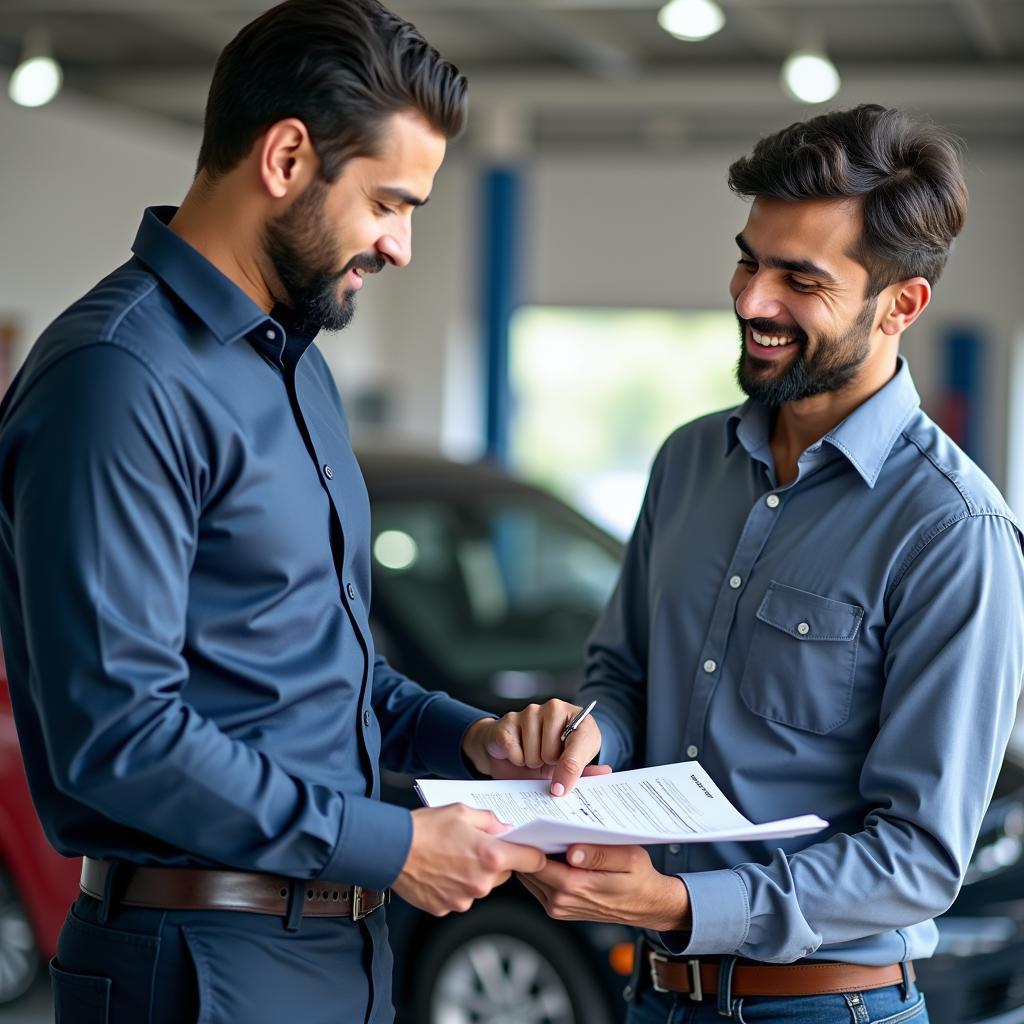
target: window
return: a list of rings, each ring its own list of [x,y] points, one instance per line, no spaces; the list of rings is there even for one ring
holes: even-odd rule
[[[531,307],[518,311],[512,326],[510,371],[513,400],[510,454],[514,470],[553,491],[621,537],[628,535],[638,512],[651,463],[660,444],[676,426],[710,412],[739,404],[743,398],[733,374],[740,353],[737,320],[732,312],[641,311]]]

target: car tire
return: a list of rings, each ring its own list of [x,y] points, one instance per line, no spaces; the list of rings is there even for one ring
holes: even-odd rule
[[[594,964],[571,943],[573,931],[536,912],[507,901],[493,899],[478,904],[462,915],[447,917],[429,931],[410,974],[408,1024],[580,1024],[615,1024],[617,1018]]]
[[[11,1002],[25,993],[31,986],[39,971],[40,959],[33,929],[25,908],[8,873],[0,868],[0,1005]]]

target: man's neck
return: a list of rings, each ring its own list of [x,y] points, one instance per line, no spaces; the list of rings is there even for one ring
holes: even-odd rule
[[[770,443],[778,485],[788,484],[797,477],[799,456],[810,446],[826,435],[889,382],[895,374],[897,367],[895,348],[891,360],[884,360],[877,369],[860,377],[849,387],[839,391],[827,392],[780,406],[772,430]]]
[[[193,185],[169,224],[170,229],[200,253],[268,314],[275,303],[259,264],[257,254],[262,251],[257,220],[250,211],[241,210],[238,200],[233,200],[228,190],[220,189],[211,194]]]

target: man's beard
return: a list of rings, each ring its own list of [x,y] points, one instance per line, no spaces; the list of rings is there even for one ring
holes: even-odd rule
[[[313,336],[322,329],[339,330],[347,326],[355,312],[355,290],[346,287],[339,295],[339,283],[351,269],[358,268],[371,273],[383,269],[386,261],[378,255],[359,254],[340,270],[336,270],[342,251],[341,241],[329,228],[324,212],[328,191],[327,183],[316,180],[281,214],[266,224],[263,250],[285,292],[281,299],[291,312],[290,329],[305,336]]]
[[[869,298],[854,321],[841,335],[820,335],[810,359],[804,354],[808,336],[801,331],[792,343],[801,349],[785,368],[777,370],[773,361],[759,359],[747,352],[745,327],[749,326],[761,335],[792,336],[792,328],[772,321],[756,318],[747,321],[737,315],[740,324],[741,352],[736,372],[739,385],[749,397],[771,408],[827,392],[841,391],[853,381],[870,353],[870,338],[876,303]]]

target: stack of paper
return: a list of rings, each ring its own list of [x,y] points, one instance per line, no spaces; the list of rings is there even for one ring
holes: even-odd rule
[[[755,824],[746,819],[727,799],[697,761],[691,761],[581,779],[567,797],[551,797],[548,781],[465,781],[417,780],[416,788],[425,805],[434,807],[457,803],[493,811],[499,819],[515,827],[501,837],[505,840],[535,847],[549,853],[564,852],[573,842],[612,845],[644,845],[782,838],[813,833],[825,829],[829,823],[812,814]]]

